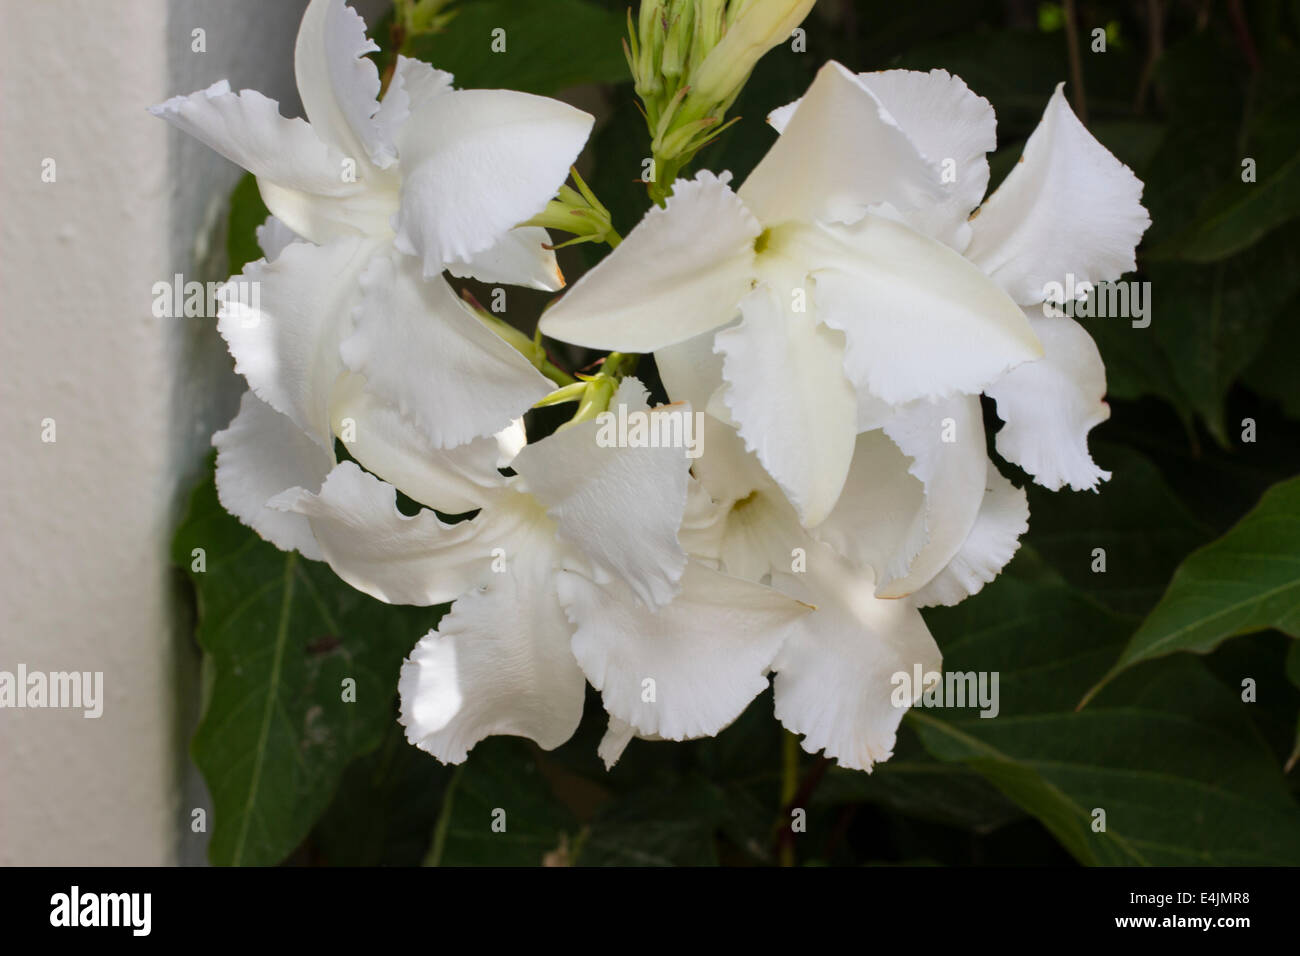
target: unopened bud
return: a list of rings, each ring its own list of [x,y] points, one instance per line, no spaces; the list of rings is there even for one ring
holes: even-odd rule
[[[788,38],[813,7],[815,0],[750,0],[702,62],[698,70],[691,78],[692,96],[703,102],[718,103],[730,102],[747,79],[760,58],[768,51]]]

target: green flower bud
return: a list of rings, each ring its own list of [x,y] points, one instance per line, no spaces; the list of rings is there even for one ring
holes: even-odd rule
[[[674,176],[727,125],[724,118],[762,54],[787,39],[813,6],[815,0],[644,0],[634,24],[629,10],[629,35],[625,50],[638,95],[642,101],[658,177],[649,187],[652,198],[661,203],[670,192]]]
[[[734,100],[760,58],[769,50],[788,39],[814,5],[815,0],[748,0],[739,14],[690,78],[691,96],[705,103],[728,103]]]

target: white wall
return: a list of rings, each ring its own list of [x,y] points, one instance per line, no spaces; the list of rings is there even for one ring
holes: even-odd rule
[[[176,272],[204,280],[219,258],[222,205],[239,171],[145,112],[146,106],[228,76],[235,88],[254,87],[281,101],[287,114],[298,110],[292,82],[292,42],[303,0],[4,0],[0,44],[0,450],[0,669],[104,671],[104,716],[85,720],[79,711],[0,709],[0,864],[154,864],[203,859],[187,825],[189,807],[202,799],[185,751],[195,712],[196,662],[166,548],[184,493],[199,473],[210,435],[231,417],[240,387],[209,320],[152,318],[151,286]],[[191,30],[206,29],[206,53],[191,52]],[[57,182],[41,182],[42,159],[56,161]],[[57,442],[42,443],[42,420],[55,419]]]

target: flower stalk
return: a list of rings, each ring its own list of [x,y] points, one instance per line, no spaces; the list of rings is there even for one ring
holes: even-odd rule
[[[536,403],[534,407],[546,407],[567,402],[578,402],[578,408],[570,421],[559,427],[562,429],[594,419],[607,409],[622,379],[633,372],[639,359],[639,355],[615,352],[602,360],[600,370],[591,376],[579,374],[577,382],[558,389]]]
[[[540,331],[530,337],[505,321],[487,310],[467,290],[462,292],[462,297],[484,325],[500,338],[519,352],[540,372],[561,387],[572,385],[578,380],[551,362],[547,352],[542,344]]]

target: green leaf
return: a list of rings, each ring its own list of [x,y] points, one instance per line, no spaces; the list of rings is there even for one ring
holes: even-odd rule
[[[1105,358],[1111,397],[1133,399],[1150,394],[1171,403],[1186,426],[1199,416],[1221,446],[1229,442],[1222,409],[1227,392],[1261,348],[1284,304],[1298,288],[1296,237],[1273,221],[1269,240],[1250,248],[1228,244],[1211,267],[1169,259],[1154,262],[1153,251],[1173,248],[1211,218],[1229,193],[1247,198],[1264,183],[1241,184],[1241,159],[1248,155],[1258,159],[1261,179],[1284,166],[1300,145],[1293,120],[1294,68],[1280,58],[1255,79],[1228,31],[1207,30],[1172,41],[1158,68],[1159,101],[1167,115],[1163,140],[1148,160],[1126,147],[1144,184],[1143,201],[1152,219],[1138,256],[1151,285],[1152,324],[1137,330],[1121,319],[1084,320]]]
[[[999,143],[1025,139],[1040,119],[1058,82],[1068,79],[1067,46],[1064,31],[1051,34],[1018,30],[981,29],[955,31],[948,37],[909,49],[888,66],[917,70],[941,68],[961,77],[973,91],[990,101],[997,115]],[[1111,48],[1102,56],[1083,56],[1090,119],[1108,114],[1127,115],[1141,61],[1133,52]],[[940,14],[940,19],[948,19],[951,14]]]
[[[488,0],[460,6],[444,32],[414,37],[408,53],[454,75],[458,88],[504,88],[549,96],[576,85],[628,80],[628,70],[621,46],[626,29],[624,15],[601,9],[583,0]],[[504,52],[494,52],[493,46],[496,30],[504,30]]]
[[[980,772],[1011,799],[1038,818],[1073,856],[1087,865],[1295,865],[1300,863],[1300,813],[1281,786],[1245,790],[1234,775],[1253,772],[1260,759],[1257,753],[1242,750],[1240,739],[1222,732],[1211,722],[1192,720],[1136,706],[1090,710],[1079,714],[1044,714],[986,722],[946,721],[921,712],[913,717],[925,742],[940,759],[960,761]],[[1096,809],[1105,811],[1105,831],[1093,831]]]
[[[1267,339],[1258,351],[1254,360],[1243,376],[1247,384],[1256,392],[1278,403],[1285,415],[1300,420],[1300,390],[1296,381],[1295,357],[1300,354],[1300,321],[1275,321]],[[1288,317],[1294,317],[1300,309],[1300,296],[1296,296],[1279,313]]]
[[[1258,181],[1231,180],[1212,197],[1203,215],[1187,232],[1152,250],[1151,258],[1168,259],[1176,258],[1199,263],[1213,262],[1249,248],[1274,229],[1300,213],[1300,149],[1273,169],[1257,170]]]
[[[1273,755],[1261,739],[1236,695],[1211,676],[1202,663],[1188,658],[1148,664],[1109,687],[1089,709],[1075,713],[1072,702],[1100,674],[1128,631],[1126,621],[1034,569],[1031,555],[1017,558],[1008,574],[962,605],[926,613],[944,654],[946,671],[998,671],[1000,714],[989,720],[959,710],[914,708],[907,718],[934,757],[973,769],[1043,824],[1075,858],[1087,864],[1251,864],[1300,862],[1300,811],[1286,789]],[[1096,809],[1105,810],[1105,831],[1093,830]]]
[[[239,181],[230,196],[227,236],[228,269],[231,275],[239,273],[247,263],[263,258],[263,253],[256,238],[256,229],[264,223],[269,213],[262,199],[254,176],[248,172]]]
[[[536,747],[516,737],[490,737],[474,747],[466,763],[457,768],[445,792],[432,844],[424,861],[427,866],[489,865],[498,866],[542,866],[549,853],[564,855],[578,826],[570,811],[559,801],[535,757]]]
[[[1165,223],[1149,240],[1148,258],[1207,263],[1242,252],[1300,213],[1300,126],[1295,122],[1300,105],[1300,60],[1293,52],[1281,51],[1268,56],[1234,103],[1215,99],[1179,103],[1177,122],[1183,137],[1201,135],[1201,142],[1185,143],[1189,148],[1180,156],[1171,150],[1165,154],[1165,166],[1153,172],[1153,177],[1178,164],[1200,165],[1200,188],[1181,193],[1183,209],[1176,223]],[[1212,82],[1232,90],[1206,68],[1206,60],[1183,65],[1202,74],[1190,82],[1200,87]],[[1245,159],[1254,160],[1254,180],[1243,181]],[[1229,69],[1236,52],[1219,56],[1220,67]],[[1167,184],[1153,187],[1169,196]],[[1190,221],[1185,221],[1185,209],[1195,212]],[[1215,131],[1223,135],[1218,142],[1212,138]]]
[[[1300,640],[1292,644],[1287,656],[1285,668],[1288,678],[1295,687],[1300,688]],[[1300,759],[1300,717],[1298,715],[1294,747],[1285,767],[1285,771],[1289,773]]]
[[[1223,410],[1226,394],[1260,350],[1285,307],[1300,290],[1300,224],[1286,227],[1274,239],[1258,248],[1207,266],[1179,263],[1156,263],[1149,267],[1151,326],[1135,329],[1127,319],[1110,317],[1080,320],[1096,340],[1107,366],[1111,394],[1126,399],[1149,393],[1167,399],[1185,416],[1198,415],[1221,446],[1230,444]]]
[[[693,775],[688,778],[631,794],[602,808],[583,837],[577,865],[686,866],[716,865],[718,861],[714,835],[737,811],[739,791],[729,791],[702,777]]]
[[[1252,721],[1269,747],[1277,764],[1281,766],[1286,763],[1295,745],[1296,716],[1300,711],[1300,688],[1288,678],[1286,671],[1288,655],[1300,643],[1275,630],[1253,635],[1249,640],[1229,641],[1224,643],[1211,655],[1202,659],[1219,680],[1227,686],[1235,688],[1239,696],[1246,694],[1248,687],[1250,701],[1247,707]],[[1300,799],[1300,778],[1289,781],[1293,793]]]
[[[1121,614],[1142,615],[1156,604],[1177,564],[1189,551],[1213,537],[1214,530],[1191,513],[1170,490],[1156,467],[1143,455],[1124,446],[1097,442],[1091,450],[1099,464],[1112,472],[1112,479],[1099,485],[1097,493],[1050,492],[1035,484],[1028,485],[1031,519],[1027,542],[1063,576],[1067,582]],[[1094,571],[1097,548],[1104,550],[1105,571]]]
[[[330,802],[342,771],[353,758],[376,747],[393,719],[397,676],[401,660],[421,635],[436,625],[441,610],[395,607],[382,604],[343,584],[326,565],[275,549],[221,508],[210,476],[193,493],[188,512],[173,541],[173,561],[186,569],[195,589],[198,609],[197,636],[210,680],[208,699],[190,751],[212,794],[214,817],[208,857],[216,864],[267,865],[286,859]],[[355,701],[344,701],[344,680],[355,680]]]
[[[1180,651],[1208,653],[1226,638],[1273,628],[1300,637],[1300,476],[1269,488],[1257,506],[1226,534],[1190,555],[1177,570],[1166,593],[1129,642],[1113,668],[1115,674],[1141,661]]]
[[[985,835],[1023,817],[1024,813],[974,770],[961,764],[947,763],[935,759],[922,747],[915,731],[908,723],[900,727],[893,757],[866,773],[832,766],[813,794],[810,805],[838,805],[865,802],[877,804],[899,814]]]
[[[393,720],[379,748],[355,760],[345,772],[333,801],[312,834],[313,856],[331,866],[418,866],[429,847],[442,800],[442,793],[453,771],[407,741],[402,727]]]
[[[1172,360],[1177,378],[1213,435],[1225,446],[1229,444],[1222,406],[1227,392],[1260,349],[1287,302],[1300,292],[1300,224],[1285,228],[1264,245],[1208,268],[1192,266],[1152,266],[1153,282],[1160,282],[1164,300],[1157,308],[1165,321],[1151,328]]]

